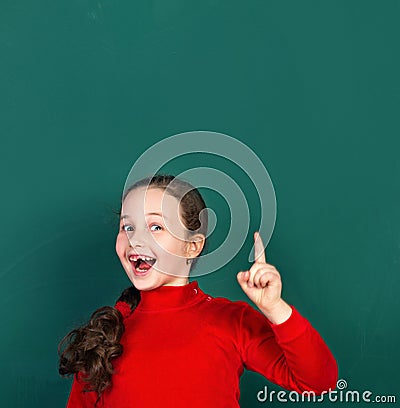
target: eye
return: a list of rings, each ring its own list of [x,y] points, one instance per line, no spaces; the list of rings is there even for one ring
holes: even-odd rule
[[[122,225],[121,227],[121,231],[128,231],[127,228],[131,228],[130,232],[131,231],[133,231],[133,227],[129,225]]]
[[[156,224],[152,224],[150,227],[151,230],[152,227],[156,227],[161,228],[156,231],[159,231],[163,229],[160,225]]]

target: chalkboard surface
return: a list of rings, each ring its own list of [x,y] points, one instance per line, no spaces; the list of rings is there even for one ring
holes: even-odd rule
[[[274,232],[267,248],[267,259],[282,273],[283,297],[309,319],[325,339],[338,361],[341,379],[347,381],[347,390],[371,391],[371,398],[398,396],[400,354],[399,349],[400,219],[399,32],[400,1],[216,1],[151,0],[146,2],[101,0],[17,1],[3,0],[0,5],[0,104],[2,197],[0,294],[3,316],[1,335],[1,406],[10,408],[65,407],[72,381],[58,376],[57,344],[68,331],[81,324],[100,306],[111,305],[130,283],[115,253],[116,217],[125,180],[137,158],[158,141],[181,132],[209,130],[230,135],[252,149],[267,168],[276,192],[277,214]],[[177,173],[199,166],[215,167],[229,174],[243,190],[253,217],[242,251],[219,271],[196,278],[204,292],[237,300],[247,299],[236,282],[236,273],[250,266],[247,257],[259,216],[256,192],[243,170],[228,162],[199,153],[175,158],[165,169]],[[281,390],[257,373],[246,372],[241,379],[241,408],[267,406],[256,398],[260,389]],[[226,232],[226,203],[214,191],[203,191],[208,205],[219,215],[212,246],[217,247]],[[278,407],[284,403],[275,399],[267,404]],[[334,405],[355,405],[350,402],[330,402]]]

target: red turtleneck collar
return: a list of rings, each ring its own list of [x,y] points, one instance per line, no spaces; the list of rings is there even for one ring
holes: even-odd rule
[[[138,311],[148,312],[149,311],[163,311],[171,309],[184,308],[189,306],[195,304],[207,296],[199,287],[197,281],[193,281],[187,284],[179,286],[161,286],[152,290],[140,291],[141,299],[136,309]]]

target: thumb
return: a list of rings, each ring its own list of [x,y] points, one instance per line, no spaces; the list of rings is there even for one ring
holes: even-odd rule
[[[245,286],[247,289],[247,283],[249,279],[250,275],[250,272],[248,271],[242,271],[237,274],[237,279],[239,284],[244,291]]]

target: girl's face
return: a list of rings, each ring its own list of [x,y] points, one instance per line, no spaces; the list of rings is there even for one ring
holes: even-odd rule
[[[179,214],[179,201],[173,196],[165,194],[165,190],[157,188],[148,188],[146,193],[146,187],[139,187],[128,193],[122,205],[119,231],[116,242],[116,252],[129,278],[136,288],[140,290],[149,290],[164,285],[182,285],[187,284],[190,266],[186,264],[186,258],[190,256],[187,251],[189,243],[184,240],[186,231]],[[136,266],[142,266],[146,269],[144,265],[134,261],[132,257],[134,254],[155,258],[155,262],[150,269],[142,272]]]

